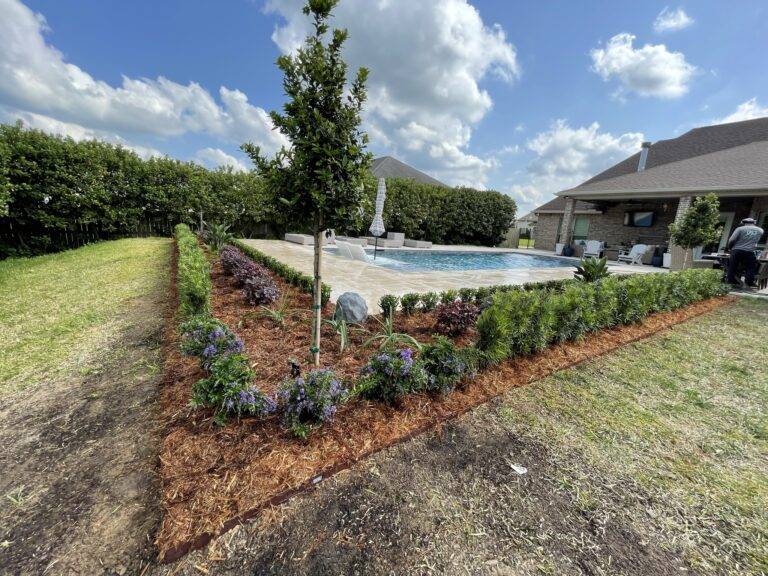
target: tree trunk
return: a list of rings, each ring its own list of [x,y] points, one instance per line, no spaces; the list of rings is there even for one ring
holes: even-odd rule
[[[313,363],[318,368],[320,364],[320,341],[321,331],[322,283],[321,273],[322,255],[323,230],[315,231],[314,238],[314,276],[313,299],[313,315],[314,321],[313,326],[312,351]]]

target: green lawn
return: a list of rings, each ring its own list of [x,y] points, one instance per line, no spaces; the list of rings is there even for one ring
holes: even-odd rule
[[[170,263],[171,241],[167,239],[150,238],[146,239],[127,239],[95,244],[75,250],[26,259],[12,259],[0,262],[0,395],[34,385],[67,373],[88,371],[100,348],[108,345],[120,330],[126,328],[123,310],[128,302],[154,294],[165,285]]]
[[[534,239],[530,239],[520,238],[519,241],[518,247],[521,248],[534,248]]]
[[[515,391],[500,410],[505,422],[516,434],[551,447],[562,470],[562,487],[585,514],[619,515],[652,542],[672,548],[682,548],[688,561],[703,573],[768,574],[768,325],[768,303],[745,298],[737,303],[679,326],[668,332]]]

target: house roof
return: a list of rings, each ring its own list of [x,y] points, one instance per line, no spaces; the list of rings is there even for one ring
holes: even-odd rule
[[[390,156],[383,156],[373,160],[371,171],[376,178],[400,178],[409,179],[429,184],[441,186],[446,186],[445,184],[423,172],[416,169]]]
[[[737,194],[741,191],[768,190],[768,117],[694,129],[677,138],[660,141],[650,146],[644,170],[637,172],[640,151],[576,187],[559,193],[564,196],[599,198],[624,194],[641,195],[680,195],[684,193],[719,191]]]
[[[533,215],[546,214],[563,213],[565,208],[566,200],[564,197],[557,197],[532,211]],[[595,204],[577,199],[575,209],[575,213],[580,214],[597,213],[601,211]]]

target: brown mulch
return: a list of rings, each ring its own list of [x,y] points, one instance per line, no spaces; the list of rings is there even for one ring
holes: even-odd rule
[[[278,503],[305,488],[371,454],[432,428],[510,389],[543,378],[553,372],[592,358],[714,309],[728,302],[728,298],[716,298],[673,312],[652,315],[639,324],[600,331],[580,341],[556,345],[537,355],[515,359],[481,373],[473,382],[445,397],[413,395],[396,408],[357,399],[340,408],[332,424],[317,429],[307,441],[298,440],[282,429],[276,417],[265,420],[246,419],[218,427],[213,424],[210,413],[188,409],[191,385],[203,375],[196,359],[184,358],[179,351],[175,323],[171,318],[166,328],[166,351],[163,408],[168,430],[161,451],[161,469],[164,518],[156,540],[161,561],[172,561],[269,506]],[[288,374],[288,361],[291,357],[306,365],[310,342],[310,297],[276,278],[281,293],[286,295],[291,310],[283,328],[260,316],[216,264],[213,274],[213,312],[241,336],[257,376],[256,384],[265,391],[274,391]],[[323,365],[330,366],[342,377],[352,379],[374,351],[361,345],[371,334],[354,333],[352,346],[343,354],[338,353],[338,340],[331,327],[323,327]],[[434,314],[417,314],[410,317],[396,316],[397,331],[407,332],[420,341],[428,341],[434,330]],[[374,319],[366,326],[373,334],[380,328]],[[471,341],[474,335],[468,333],[461,344]],[[324,311],[324,317],[331,317],[331,309]]]

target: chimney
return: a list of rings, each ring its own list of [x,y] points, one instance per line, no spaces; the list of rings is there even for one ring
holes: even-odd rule
[[[639,172],[644,170],[646,165],[648,155],[650,147],[651,147],[652,143],[648,141],[642,143],[641,152],[637,170]]]

